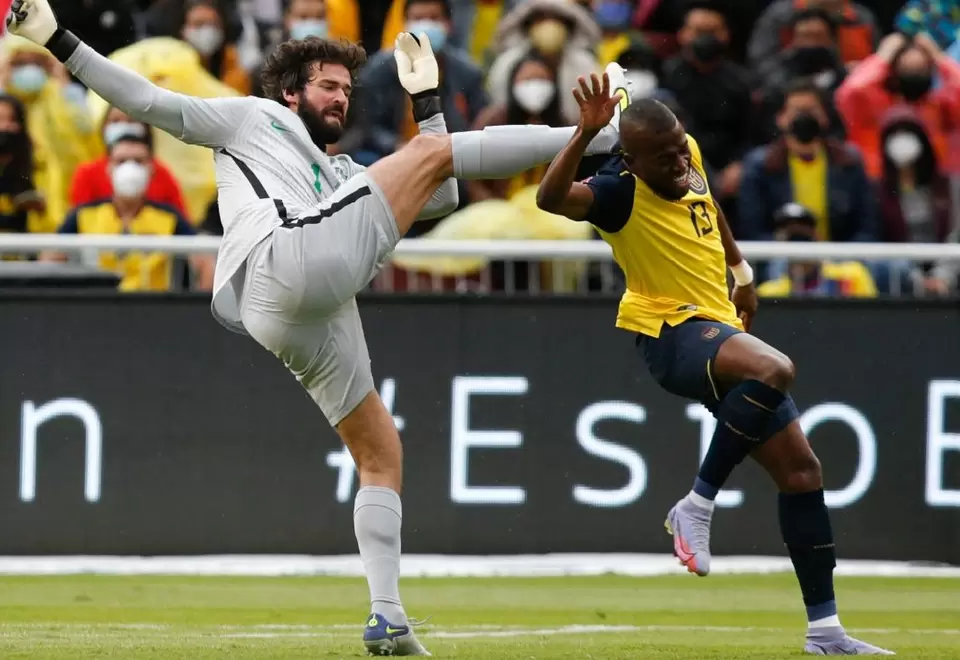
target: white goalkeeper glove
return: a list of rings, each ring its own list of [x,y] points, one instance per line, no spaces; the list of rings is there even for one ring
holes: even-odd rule
[[[428,37],[423,33],[417,37],[410,33],[404,32],[396,38],[394,55],[397,63],[399,80],[404,89],[412,96],[439,88],[439,67]]]
[[[57,21],[48,0],[14,0],[7,18],[7,30],[11,33],[25,38],[41,46],[45,46],[54,35],[58,28]]]

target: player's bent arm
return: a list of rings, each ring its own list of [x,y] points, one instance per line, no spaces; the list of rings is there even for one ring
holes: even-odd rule
[[[537,202],[539,209],[562,216],[572,220],[579,221],[586,220],[594,204],[595,196],[593,190],[587,185],[577,182],[572,183],[564,196],[558,200],[550,198],[541,198],[540,192],[544,189],[542,181],[538,191]]]
[[[540,209],[578,221],[585,220],[593,205],[594,193],[589,186],[575,182],[577,171],[581,160],[592,137],[578,129],[571,140],[552,161],[539,186],[537,194],[537,204]]]
[[[214,99],[202,99],[172,92],[159,87],[140,75],[100,55],[70,32],[59,27],[46,46],[75,76],[106,101],[137,120],[157,127],[188,143],[212,147],[225,146],[240,127],[254,106],[250,99],[242,97]]]

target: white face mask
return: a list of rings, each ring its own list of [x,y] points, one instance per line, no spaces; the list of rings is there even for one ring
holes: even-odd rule
[[[446,43],[448,35],[448,30],[446,25],[442,22],[431,20],[421,20],[406,23],[406,31],[418,36],[422,33],[426,34],[431,46],[434,51],[439,51],[443,49]]]
[[[114,122],[105,126],[103,137],[106,145],[110,146],[120,138],[125,136],[146,137],[146,127],[142,124],[134,122]]]
[[[886,155],[899,167],[909,166],[916,162],[922,153],[923,147],[921,141],[915,134],[907,132],[902,132],[894,134],[888,138],[885,147]]]
[[[44,87],[48,80],[48,74],[44,68],[36,64],[27,64],[13,68],[10,78],[10,85],[18,91],[28,94],[34,94],[40,92]]]
[[[655,74],[646,70],[629,70],[624,74],[630,90],[631,98],[636,99],[649,98],[658,89],[658,80]]]
[[[557,93],[553,82],[541,79],[531,79],[516,83],[513,88],[513,94],[519,105],[527,112],[534,114],[539,114],[547,108]]]
[[[836,81],[836,73],[830,69],[816,74],[813,78],[814,83],[820,90],[828,90]]]
[[[328,34],[328,24],[326,20],[312,19],[305,19],[292,22],[290,28],[290,38],[298,40],[307,38],[313,36],[321,38],[326,38]]]
[[[117,196],[125,198],[136,198],[143,194],[149,182],[150,173],[147,167],[133,161],[126,161],[112,168],[111,177],[114,192]]]
[[[223,31],[219,28],[213,25],[205,25],[197,28],[188,28],[184,30],[184,39],[189,43],[203,56],[209,56],[216,52],[222,44],[224,38]]]

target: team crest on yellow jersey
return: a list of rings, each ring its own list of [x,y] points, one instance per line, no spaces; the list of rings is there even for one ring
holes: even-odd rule
[[[698,195],[706,195],[708,192],[708,188],[706,182],[703,177],[695,167],[691,164],[689,172],[689,179],[690,191]]]

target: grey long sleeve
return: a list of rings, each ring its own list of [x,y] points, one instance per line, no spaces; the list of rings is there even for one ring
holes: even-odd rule
[[[417,220],[427,220],[445,216],[456,210],[459,205],[459,196],[458,183],[455,178],[451,177],[444,181],[431,198],[419,215]],[[445,120],[442,114],[437,114],[419,123],[420,133],[427,135],[447,135]]]
[[[202,99],[177,93],[161,88],[135,72],[104,57],[82,42],[65,62],[67,68],[92,90],[113,106],[118,108],[137,120],[157,127],[185,142],[214,148],[225,146],[239,130],[256,106],[256,100],[250,97]]]

